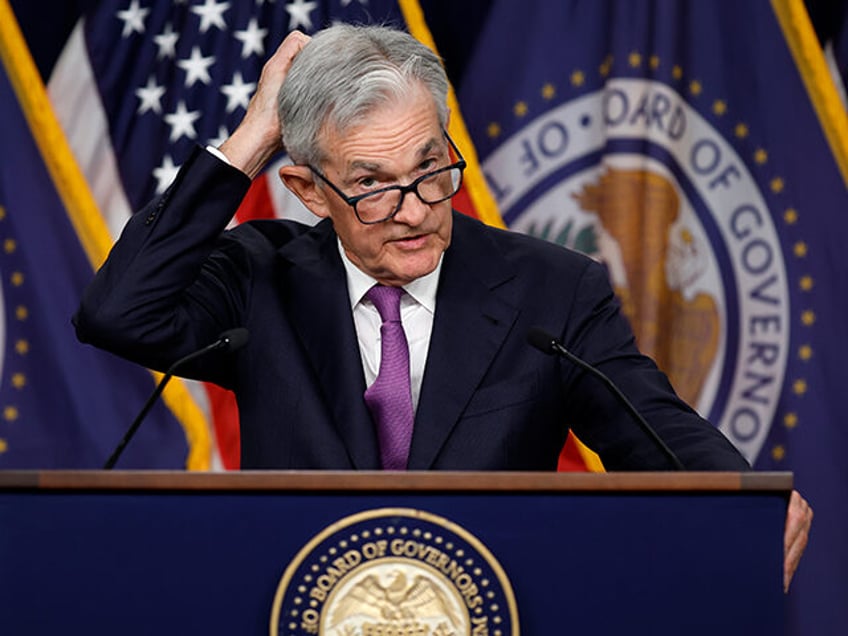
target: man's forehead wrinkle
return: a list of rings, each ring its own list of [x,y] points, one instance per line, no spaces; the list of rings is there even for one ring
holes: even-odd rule
[[[355,159],[348,162],[347,167],[348,171],[351,171],[359,169],[373,171],[378,171],[383,168],[383,164],[373,161],[359,160]],[[419,147],[415,154],[416,158],[422,158],[431,153],[438,143],[438,141],[435,137],[431,138]]]

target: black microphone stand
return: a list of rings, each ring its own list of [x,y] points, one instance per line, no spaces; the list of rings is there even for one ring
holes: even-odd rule
[[[174,374],[178,369],[192,361],[213,351],[233,351],[244,345],[248,338],[248,330],[243,328],[236,328],[223,333],[215,342],[176,361],[168,369],[126,432],[123,438],[114,450],[102,468],[107,471],[113,469],[128,443],[133,438],[141,423]]]
[[[679,459],[665,443],[610,378],[601,371],[572,353],[561,344],[556,338],[537,327],[532,327],[528,333],[528,342],[534,347],[547,354],[558,354],[602,381],[624,406],[643,431],[669,460],[676,470],[685,471],[686,469]]]

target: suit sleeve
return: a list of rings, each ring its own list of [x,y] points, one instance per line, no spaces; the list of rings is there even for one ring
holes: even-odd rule
[[[248,262],[238,254],[238,245],[221,241],[222,232],[232,217],[250,185],[249,177],[198,147],[187,161],[169,189],[130,219],[106,261],[86,290],[73,322],[79,339],[151,368],[164,369],[177,359],[214,341],[222,331],[240,325],[247,294],[245,270]],[[228,385],[227,381],[209,369],[209,379]]]
[[[702,418],[676,394],[668,379],[652,360],[639,352],[630,325],[621,311],[604,269],[595,263],[586,268],[580,281],[574,306],[580,308],[564,328],[563,343],[574,353],[606,374],[625,395],[688,470],[746,470],[750,468],[747,462],[719,430]],[[607,468],[612,470],[663,469],[671,467],[667,458],[618,401],[598,379],[563,363],[569,402],[574,406],[572,427],[580,438],[598,453]]]

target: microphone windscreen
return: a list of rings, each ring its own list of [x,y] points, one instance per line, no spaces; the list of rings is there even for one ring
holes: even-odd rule
[[[528,332],[527,337],[528,343],[532,346],[546,354],[554,354],[554,345],[556,338],[539,327],[531,327]]]
[[[220,340],[224,341],[225,345],[224,351],[229,352],[233,352],[243,347],[249,341],[249,331],[243,327],[239,327],[226,331],[221,334]]]

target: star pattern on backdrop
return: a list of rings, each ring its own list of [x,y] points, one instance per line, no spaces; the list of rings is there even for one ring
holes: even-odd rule
[[[290,31],[296,28],[308,34],[341,20],[360,23],[394,21],[400,16],[396,2],[382,0],[101,0],[97,14],[100,22],[88,21],[85,27],[90,46],[102,54],[92,56],[93,71],[99,85],[113,145],[130,203],[136,209],[165,190],[196,145],[220,146],[240,122],[255,91],[264,62]]]

